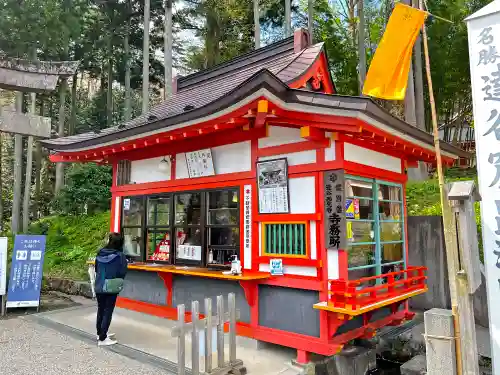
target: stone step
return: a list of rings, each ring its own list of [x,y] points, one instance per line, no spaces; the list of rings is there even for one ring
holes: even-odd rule
[[[405,363],[400,367],[401,375],[426,375],[427,373],[427,369],[426,356],[424,355],[418,355],[409,361]]]

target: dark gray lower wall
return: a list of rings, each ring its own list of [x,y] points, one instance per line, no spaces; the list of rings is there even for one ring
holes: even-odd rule
[[[443,225],[441,216],[410,216],[408,219],[408,239],[409,255],[408,264],[416,266],[424,266],[428,268],[427,274],[428,278],[427,283],[429,291],[425,294],[410,299],[410,308],[417,310],[428,310],[434,308],[450,309],[451,305],[444,239]],[[481,286],[474,295],[474,306],[476,323],[488,328],[488,309],[486,293],[486,282],[483,275]]]
[[[287,288],[264,285],[259,285],[259,325],[266,327],[317,337],[320,335],[319,311],[313,309],[313,305],[319,302],[319,293],[315,291]]]
[[[243,290],[237,281],[230,281],[184,276],[178,276],[174,275],[173,284],[173,305],[185,304],[187,311],[191,311],[191,301],[199,301],[200,307],[200,312],[204,313],[204,298],[212,298],[212,308],[214,312],[216,308],[216,297],[220,295],[224,296],[225,311],[227,311],[227,297],[229,293],[234,293],[236,297],[236,307],[240,312],[240,322],[250,323],[250,309],[245,297]]]
[[[158,276],[156,272],[148,272],[129,270],[125,279],[124,288],[119,297],[123,297],[159,305],[166,305],[167,301],[167,290],[164,285],[163,280]]]
[[[212,298],[212,304],[214,312],[216,311],[216,297],[220,295],[224,296],[225,310],[227,312],[227,297],[229,293],[234,293],[236,297],[236,306],[240,313],[240,322],[250,323],[250,309],[245,297],[244,293],[238,282],[174,275],[173,278],[172,302],[174,307],[180,304],[185,304],[186,311],[191,311],[191,305],[192,301],[199,301],[200,311],[204,315],[204,298]],[[162,279],[158,276],[156,272],[136,271],[129,271],[125,280],[124,288],[120,295],[122,297],[163,306],[167,305],[167,298],[168,292]]]

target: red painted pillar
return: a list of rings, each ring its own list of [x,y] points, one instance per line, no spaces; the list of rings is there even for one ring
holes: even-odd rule
[[[309,363],[310,359],[310,353],[306,351],[302,350],[297,350],[297,358],[296,362],[299,364],[305,364]]]

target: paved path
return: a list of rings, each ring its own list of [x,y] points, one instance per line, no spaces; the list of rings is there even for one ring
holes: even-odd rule
[[[158,368],[141,363],[112,352],[70,337],[46,327],[26,318],[20,317],[6,320],[0,320],[0,369],[2,374],[17,375],[118,375],[156,375],[160,372]]]

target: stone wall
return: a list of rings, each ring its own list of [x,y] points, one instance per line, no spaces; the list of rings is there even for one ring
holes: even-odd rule
[[[451,309],[451,305],[444,239],[443,225],[441,216],[410,216],[408,219],[408,239],[409,255],[408,264],[415,266],[424,266],[428,268],[427,274],[428,278],[427,283],[429,290],[427,293],[410,299],[410,307],[416,310],[425,311],[434,308]],[[477,290],[474,296],[474,306],[476,323],[488,328],[488,312],[486,292],[486,282],[483,274],[481,287]]]

